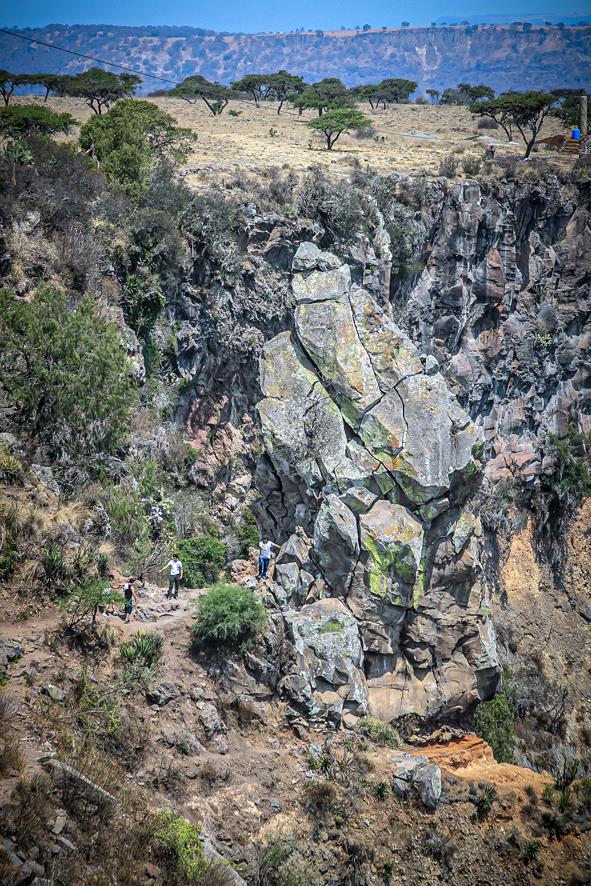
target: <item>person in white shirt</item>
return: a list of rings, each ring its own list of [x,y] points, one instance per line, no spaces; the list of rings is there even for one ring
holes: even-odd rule
[[[169,571],[169,579],[168,592],[165,598],[170,599],[173,595],[173,587],[174,589],[174,597],[177,599],[181,580],[182,580],[184,573],[183,564],[176,554],[174,554],[171,560],[168,561],[161,571],[162,572]]]
[[[272,549],[274,548],[279,549],[280,546],[270,541],[265,535],[259,544],[258,572],[257,579],[265,579],[272,555]]]

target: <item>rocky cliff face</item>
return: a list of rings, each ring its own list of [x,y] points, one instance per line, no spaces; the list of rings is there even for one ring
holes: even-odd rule
[[[303,243],[294,257],[295,330],[277,335],[265,347],[261,361],[261,387],[265,396],[257,405],[267,455],[259,470],[260,511],[277,538],[300,526],[312,536],[301,540],[300,570],[281,570],[285,559],[279,552],[279,581],[292,607],[304,600],[317,601],[288,617],[296,671],[283,683],[296,705],[303,705],[308,714],[368,713],[388,720],[409,713],[427,716],[458,714],[494,692],[499,676],[492,626],[482,619],[483,594],[479,561],[480,523],[466,503],[480,469],[481,435],[447,387],[432,357],[422,361],[414,346],[367,292],[352,283],[349,266],[310,243]],[[319,661],[331,661],[330,673],[315,664]],[[338,668],[333,661],[336,654],[349,664]]]
[[[589,274],[591,267],[591,235],[587,213],[574,190],[552,178],[543,185],[504,183],[486,193],[475,181],[455,185],[446,198],[435,225],[426,235],[421,247],[428,253],[427,266],[410,294],[405,310],[405,325],[422,350],[437,357],[462,404],[483,428],[488,459],[487,474],[493,481],[511,477],[530,482],[543,468],[543,445],[549,431],[562,436],[572,422],[589,431],[591,402],[588,352],[590,332]]]
[[[500,672],[490,611],[502,626],[503,643],[520,662],[520,642],[511,626],[531,617],[549,660],[548,683],[555,681],[568,619],[586,636],[586,626],[578,622],[582,589],[569,600],[549,572],[539,586],[567,609],[556,649],[542,642],[548,607],[523,608],[510,594],[502,569],[504,542],[482,527],[478,507],[509,478],[525,490],[534,488],[540,472],[553,469],[547,446],[549,432],[563,434],[569,423],[589,429],[589,227],[583,192],[551,178],[493,183],[431,181],[423,185],[419,200],[398,205],[399,220],[412,233],[413,255],[423,269],[412,276],[396,274],[397,244],[389,241],[384,220],[339,256],[319,249],[323,231],[267,214],[248,221],[248,261],[258,276],[240,276],[234,299],[220,293],[221,303],[231,305],[233,337],[239,341],[255,326],[265,341],[258,369],[251,353],[232,367],[232,387],[225,386],[226,407],[207,426],[224,451],[242,452],[217,488],[223,508],[224,495],[254,499],[261,527],[283,545],[269,601],[281,610],[265,653],[274,663],[251,662],[257,675],[277,672],[292,712],[334,721],[370,712],[387,720],[410,712],[428,718],[461,716],[497,689]],[[242,297],[242,282],[262,279],[273,298],[266,322],[257,319],[256,296]],[[258,427],[265,452],[251,458]],[[419,183],[399,180],[400,199]],[[202,370],[202,387],[210,400],[213,390]],[[198,326],[186,327],[187,341],[196,339]],[[222,380],[228,367],[215,363]],[[195,433],[198,412],[190,412]],[[518,510],[511,518],[524,525]]]

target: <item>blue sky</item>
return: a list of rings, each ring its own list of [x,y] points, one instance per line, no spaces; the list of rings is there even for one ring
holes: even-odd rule
[[[256,3],[245,0],[227,0],[205,3],[198,0],[175,0],[165,3],[160,0],[56,0],[50,3],[44,0],[25,0],[20,4],[14,4],[1,17],[5,26],[33,27],[50,23],[106,23],[123,25],[158,24],[192,25],[218,30],[254,32],[264,30],[291,30],[298,27],[327,29],[368,23],[375,27],[398,26],[403,19],[420,26],[445,15],[451,20],[479,14],[509,14],[517,18],[536,13],[588,17],[591,13],[591,0],[575,0],[565,3],[559,0],[417,0],[413,3],[394,3],[390,0],[367,0],[361,5],[358,0],[300,0],[296,3],[286,3],[279,0],[260,0]]]

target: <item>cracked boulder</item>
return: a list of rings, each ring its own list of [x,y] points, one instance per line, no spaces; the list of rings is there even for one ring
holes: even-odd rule
[[[293,707],[311,717],[322,717],[338,723],[344,710],[360,716],[367,712],[367,689],[362,668],[363,656],[357,621],[342,601],[332,598],[325,598],[296,611],[285,614],[286,636],[290,658],[288,671],[281,684]]]

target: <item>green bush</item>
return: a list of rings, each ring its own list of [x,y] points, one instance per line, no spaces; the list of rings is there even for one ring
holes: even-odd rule
[[[181,816],[169,810],[163,810],[157,815],[154,823],[153,838],[162,851],[165,857],[190,884],[204,884],[208,866],[198,826],[189,822]]]
[[[175,119],[150,102],[131,99],[121,100],[105,114],[94,116],[81,127],[80,144],[83,150],[89,152],[100,164],[101,170],[112,187],[122,190],[134,200],[140,200],[149,189],[150,175],[155,167],[167,161],[183,162],[189,154],[196,137],[189,129],[177,127]]]
[[[198,650],[205,646],[227,645],[234,646],[252,638],[264,629],[267,619],[266,609],[251,589],[220,582],[215,585],[198,601],[197,618],[191,627],[193,646]]]
[[[145,630],[141,630],[132,636],[130,640],[122,645],[120,651],[122,659],[129,664],[139,663],[148,668],[152,668],[158,664],[160,657],[164,640],[163,636],[154,632]]]
[[[246,509],[238,529],[238,538],[241,544],[240,552],[242,557],[248,557],[249,553],[252,548],[258,548],[259,541],[260,537],[256,517],[250,509]]]
[[[18,300],[8,291],[0,292],[0,383],[20,425],[26,428],[31,437],[41,439],[50,446],[56,455],[82,456],[115,451],[125,436],[134,395],[127,356],[120,342],[115,325],[104,319],[96,302],[89,295],[72,305],[64,294],[50,287],[41,287],[32,302]]]
[[[490,701],[479,704],[475,713],[475,732],[487,741],[497,762],[513,762],[515,743],[515,711],[512,705],[510,696],[503,690]]]
[[[358,722],[359,727],[365,731],[369,739],[379,745],[385,747],[397,748],[401,745],[401,740],[397,731],[388,724],[380,721],[367,718],[361,718]]]
[[[227,545],[212,535],[205,535],[177,541],[176,547],[177,553],[183,564],[184,570],[184,584],[190,588],[197,588],[212,584],[219,578],[219,574],[226,561],[227,551]]]
[[[314,881],[310,871],[299,855],[297,841],[291,834],[279,834],[272,837],[265,843],[257,847],[252,873],[252,881],[261,886],[312,886]]]
[[[73,630],[90,621],[94,627],[96,618],[100,609],[110,604],[121,606],[125,603],[123,595],[105,587],[105,580],[95,579],[78,585],[61,604],[61,608],[66,627]]]

